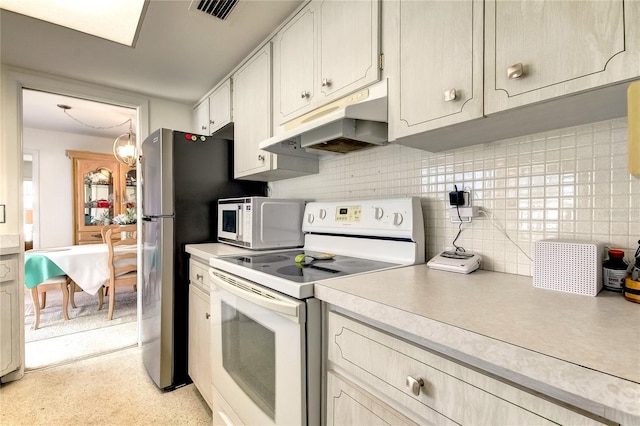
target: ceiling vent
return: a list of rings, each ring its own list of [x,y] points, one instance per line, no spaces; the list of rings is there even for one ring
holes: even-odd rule
[[[191,9],[196,9],[207,14],[220,19],[225,20],[236,6],[239,0],[194,0],[191,4]]]

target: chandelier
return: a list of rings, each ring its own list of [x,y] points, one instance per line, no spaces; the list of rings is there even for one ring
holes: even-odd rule
[[[129,123],[129,130],[128,132],[117,137],[114,142],[113,147],[113,155],[118,162],[131,168],[135,168],[137,161],[136,135],[133,131],[132,124],[132,119],[128,119],[121,123],[111,126],[95,126],[85,123],[70,115],[68,111],[72,108],[71,106],[62,104],[57,104],[58,107],[61,108],[66,115],[75,121],[87,127],[101,130],[106,129],[110,129],[123,126]]]
[[[113,147],[113,153],[118,162],[131,168],[135,168],[137,161],[136,136],[132,129],[132,122],[129,118],[129,132],[118,136],[115,141]]]

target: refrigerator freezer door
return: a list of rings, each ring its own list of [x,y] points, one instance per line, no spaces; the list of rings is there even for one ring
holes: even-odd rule
[[[157,219],[144,219],[142,227],[142,242],[143,246],[142,265],[143,276],[142,281],[142,322],[141,326],[143,361],[148,373],[160,389],[170,388],[174,385],[173,370],[173,325],[172,321],[174,297],[173,276],[173,218],[159,218]]]
[[[141,164],[142,206],[142,216],[151,216],[172,215],[174,211],[173,182],[173,131],[168,129],[158,129],[147,137],[142,144]]]

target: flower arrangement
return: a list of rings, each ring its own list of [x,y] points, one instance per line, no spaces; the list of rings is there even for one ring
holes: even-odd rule
[[[127,208],[124,214],[120,214],[116,216],[112,219],[112,223],[119,224],[117,225],[121,225],[136,224],[136,212],[135,208]]]

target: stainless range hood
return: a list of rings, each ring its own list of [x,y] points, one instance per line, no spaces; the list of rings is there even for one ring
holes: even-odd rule
[[[283,132],[260,143],[259,148],[273,153],[304,157],[314,157],[327,152],[338,153],[346,153],[375,146],[388,144],[387,111],[387,79],[384,80],[348,96],[317,109],[284,125]]]

